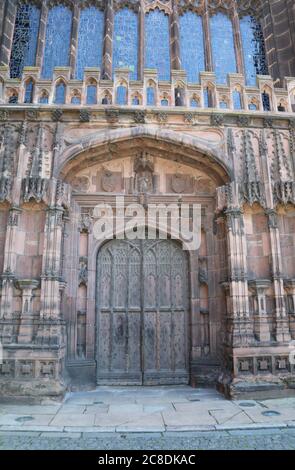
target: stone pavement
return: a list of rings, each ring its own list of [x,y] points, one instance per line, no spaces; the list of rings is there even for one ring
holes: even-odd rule
[[[213,389],[196,389],[186,386],[176,387],[100,387],[93,391],[69,393],[61,404],[50,400],[44,400],[40,405],[0,404],[0,436],[1,440],[11,432],[16,438],[19,433],[37,433],[38,436],[71,437],[88,435],[94,437],[104,433],[116,433],[115,435],[133,433],[157,433],[161,436],[184,432],[208,432],[216,436],[218,431],[242,431],[273,430],[295,430],[295,398],[289,398],[270,400],[249,400],[229,401]]]

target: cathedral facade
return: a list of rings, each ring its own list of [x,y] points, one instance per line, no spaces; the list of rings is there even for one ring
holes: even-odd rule
[[[170,385],[215,386],[229,397],[275,397],[294,393],[295,383],[295,3],[291,0],[4,0],[0,2],[0,345],[0,394],[7,396],[62,396],[67,390],[107,385]],[[96,237],[96,205],[108,204],[114,218],[118,217],[118,200],[142,206],[145,212],[150,205],[197,205],[201,208],[200,243],[197,249],[185,249],[185,238],[169,235],[148,239],[149,227],[144,221],[144,237],[129,237],[123,232],[104,240]]]

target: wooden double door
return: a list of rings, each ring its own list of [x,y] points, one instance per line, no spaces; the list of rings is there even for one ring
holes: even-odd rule
[[[189,382],[188,335],[188,265],[187,254],[178,243],[172,240],[122,240],[114,239],[104,244],[98,253],[97,262],[96,309],[97,319],[97,345],[96,352],[98,384],[137,385],[184,384]]]

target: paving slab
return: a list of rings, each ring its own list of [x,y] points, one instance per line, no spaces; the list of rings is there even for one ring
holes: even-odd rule
[[[170,427],[172,426],[180,429],[187,426],[210,425],[215,425],[216,423],[215,419],[211,416],[206,411],[200,412],[189,412],[191,413],[183,412],[171,412],[163,412],[162,414],[165,425]]]
[[[52,432],[44,431],[46,432],[42,432],[39,434],[41,438],[61,438],[80,439],[82,435],[82,433],[80,432]]]
[[[58,413],[54,418],[51,423],[51,425],[56,426],[92,426],[94,425],[94,421],[95,415],[87,414],[76,414]]]
[[[253,422],[250,417],[246,415],[243,411],[238,409],[238,410],[233,411],[227,410],[214,410],[209,412],[211,416],[213,416],[218,424],[235,424],[239,423],[244,424],[249,424],[253,423]]]
[[[50,425],[48,424],[51,422],[55,415],[50,415],[46,414],[44,415],[40,415],[34,414],[36,415],[26,414],[8,414],[0,416],[0,425],[16,425],[23,426],[24,424],[27,426]],[[30,418],[34,418],[30,420],[29,421]]]
[[[165,427],[162,416],[159,412],[158,414],[144,415],[137,419],[133,420],[133,419],[126,423],[116,427],[116,432],[146,432],[152,430],[155,432],[161,432],[165,431]]]

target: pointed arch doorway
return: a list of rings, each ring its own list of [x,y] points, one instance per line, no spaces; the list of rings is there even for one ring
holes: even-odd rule
[[[97,363],[97,384],[136,385],[187,384],[189,380],[188,331],[189,296],[187,252],[183,250],[180,244],[173,240],[125,240],[114,239],[105,243],[98,252],[97,261],[96,305],[97,333],[96,359]]]

